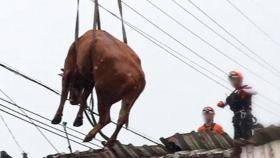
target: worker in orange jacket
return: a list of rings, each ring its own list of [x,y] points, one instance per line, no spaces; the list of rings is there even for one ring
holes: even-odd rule
[[[203,117],[205,122],[200,128],[199,126],[198,132],[201,132],[212,131],[217,134],[221,134],[225,132],[224,131],[222,127],[223,126],[221,126],[216,123],[214,123],[214,119],[215,113],[214,109],[211,107],[205,107],[202,112],[203,113]]]

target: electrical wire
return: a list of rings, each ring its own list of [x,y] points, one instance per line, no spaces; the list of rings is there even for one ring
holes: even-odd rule
[[[197,34],[187,27],[183,27],[183,28],[195,36],[206,44],[212,48],[217,52],[228,59],[232,62],[245,69],[256,77],[260,79],[269,85],[273,88],[280,90],[280,87],[276,86],[275,85],[275,84],[269,81],[265,78],[257,73],[253,71],[246,66],[245,66],[235,59],[231,57],[213,45]],[[147,22],[148,22],[157,28],[171,38],[183,46],[188,49],[189,47],[186,46],[186,45],[179,41],[173,36],[169,34],[164,30],[160,27],[154,23],[152,22],[147,18],[145,16],[138,12],[137,14],[143,18],[147,20]],[[155,8],[168,17],[172,19],[172,18],[170,15],[155,4],[149,0],[145,0]],[[220,69],[217,69],[226,74],[228,74],[219,68]],[[219,66],[214,66],[217,67]]]
[[[250,48],[244,43],[240,40],[233,34],[229,31],[223,26],[219,23],[207,13],[201,8],[197,5],[191,0],[188,0],[188,2],[192,5],[205,16],[211,21],[215,24],[231,37],[240,44],[246,49],[250,52],[257,58],[267,65],[269,67],[279,74],[280,74],[280,71],[275,67],[267,61],[264,59],[254,51]]]
[[[33,122],[33,123],[30,121],[24,119],[18,116],[7,111],[0,108],[0,112],[1,111],[5,113],[18,119],[30,124],[33,125],[35,124],[37,127],[46,131],[53,134],[66,139],[66,136],[59,134],[50,130],[46,128],[36,124]],[[82,146],[86,147],[90,149],[92,149],[90,146],[80,143],[72,139],[68,139],[71,141]]]
[[[123,2],[125,6],[126,6],[140,16],[144,19],[151,24],[165,33],[167,33],[167,34],[169,37],[172,36],[165,31],[162,29],[157,25],[147,18],[140,13],[136,10],[127,4],[128,3]],[[185,27],[185,26],[175,19],[168,14],[158,7],[153,3],[149,0],[145,0],[147,1],[152,5],[158,9],[164,14],[170,18],[174,21],[179,24],[186,29],[189,29]],[[278,104],[276,102],[271,99],[268,99],[268,97],[264,97],[264,99],[270,102],[276,104],[274,103]],[[219,70],[223,73],[227,75],[227,73],[226,72],[222,70],[223,71]],[[265,95],[259,95],[262,97]]]
[[[268,71],[274,74],[278,77],[279,77],[280,73],[276,74],[275,73],[272,66],[269,65],[269,67],[265,62],[264,64],[263,59],[259,59],[259,57],[255,52],[251,51],[249,52],[258,58],[259,60],[256,59],[245,52],[240,48],[232,42],[216,31],[211,27],[196,16],[188,10],[178,2],[175,0],[171,0],[174,4],[180,8],[195,19],[200,23],[207,28],[212,32],[218,36],[229,44],[237,50],[247,57],[251,60],[258,64],[263,68]],[[185,27],[184,25],[177,20],[175,21],[179,22],[177,23],[183,27]],[[249,49],[251,50],[250,47]],[[259,61],[260,60],[262,61]]]
[[[66,133],[64,131],[54,127],[42,122],[43,121],[40,121],[34,118],[30,117],[31,120],[41,124],[48,127],[49,128],[50,128],[62,133]],[[5,104],[0,104],[0,106],[1,106],[19,115],[26,117],[25,115],[21,113],[16,111],[9,107],[4,105]],[[81,138],[69,133],[68,135],[74,138],[81,140],[84,140],[82,139]],[[90,144],[95,146],[98,147],[102,148],[102,147],[96,144],[90,142]]]
[[[169,51],[165,48],[160,45],[147,36],[147,33],[146,33],[142,31],[138,31],[141,29],[137,28],[129,23],[125,21],[124,21],[126,25],[133,29],[133,30],[137,32],[145,38],[147,39],[158,46],[166,52],[179,60],[192,68],[194,68],[196,71],[196,68],[191,66],[183,60],[175,55],[171,52]],[[201,71],[198,70],[197,72],[201,73],[204,76],[213,81],[219,85],[223,87],[228,90],[232,90],[231,89],[214,79],[210,77],[206,74],[201,72]],[[273,112],[275,111],[271,111],[257,104],[254,104],[260,107],[258,108],[260,108],[267,112],[271,114],[273,114],[277,117],[279,117],[279,115],[275,113]],[[112,15],[120,20],[120,18],[115,14],[107,9],[101,5],[99,4],[100,7]]]
[[[48,138],[40,129],[41,128],[38,128],[34,123],[34,126],[42,136],[54,150],[58,153],[59,151],[55,146]],[[1,89],[0,88],[0,92],[6,97],[13,103],[16,104],[13,100],[13,99],[10,98],[7,94],[8,93],[6,93]],[[33,122],[31,118],[20,108],[18,109],[31,121],[29,122]]]
[[[12,131],[9,127],[7,123],[1,113],[0,114],[0,118],[7,129],[13,140],[17,146],[19,150],[23,153],[25,153],[23,148],[18,141]]]
[[[123,1],[122,1],[124,5],[130,9],[145,20],[159,30],[163,33],[167,35],[167,36],[175,41],[188,50],[193,54],[201,59],[216,69],[224,73],[225,74],[226,74],[228,73],[223,70],[218,66],[214,64],[207,59],[205,58],[197,52],[195,51],[185,44],[177,39],[166,31],[166,30],[163,29],[147,18],[139,12],[137,11],[133,8]],[[152,1],[150,4],[154,5],[153,4]],[[150,2],[149,0],[148,2]]]
[[[273,37],[272,37],[263,29],[250,18],[248,18],[250,17],[246,15],[242,10],[237,7],[237,5],[236,5],[229,0],[224,0],[227,2],[236,10],[248,21],[264,35],[273,42],[273,43],[279,47],[280,47],[279,41],[278,43]]]
[[[47,121],[51,122],[51,119],[48,118],[32,111],[27,109],[23,107],[13,103],[0,97],[0,100],[5,102],[11,105],[22,109],[27,112],[39,117]],[[69,130],[82,135],[85,136],[86,136],[86,134],[74,129],[67,126],[66,128],[69,129]],[[97,141],[99,142],[103,142],[102,141],[96,138],[93,139]],[[60,123],[59,125],[63,127],[62,123],[61,125]]]

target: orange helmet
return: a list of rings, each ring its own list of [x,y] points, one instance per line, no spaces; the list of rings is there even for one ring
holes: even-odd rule
[[[213,108],[209,106],[208,105],[207,107],[203,108],[203,112],[202,110],[203,114],[209,113],[210,114],[215,114],[215,112]]]
[[[231,79],[239,79],[243,80],[243,76],[242,73],[241,73],[237,71],[231,71],[228,76],[230,80]]]

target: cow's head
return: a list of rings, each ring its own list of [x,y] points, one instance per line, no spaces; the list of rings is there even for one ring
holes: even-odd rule
[[[79,82],[81,81],[73,79],[70,83],[69,87],[69,91],[70,99],[69,97],[70,104],[75,105],[81,104],[80,103],[80,102],[83,91],[84,87],[83,89],[82,83]]]

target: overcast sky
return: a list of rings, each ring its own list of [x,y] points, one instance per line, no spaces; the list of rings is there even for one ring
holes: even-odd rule
[[[177,132],[182,133],[196,130],[203,122],[201,115],[201,109],[205,106],[213,106],[216,111],[216,122],[222,125],[231,136],[233,132],[231,121],[232,113],[228,108],[222,109],[216,108],[216,104],[219,100],[223,100],[230,92],[184,64],[127,27],[128,43],[141,58],[147,81],[146,88],[134,106],[130,116],[130,126],[156,139],[172,135]],[[62,67],[69,47],[74,40],[74,32],[76,0],[60,0],[12,0],[6,1],[0,0],[0,21],[1,25],[0,34],[0,60],[43,82],[56,89],[60,90],[61,78],[57,75]],[[229,60],[175,23],[157,10],[144,0],[125,1],[161,27],[181,42],[191,48],[226,72],[233,70],[241,70],[244,74],[246,83],[252,86],[261,94],[268,97],[276,102],[280,102],[279,77],[263,68],[234,48],[175,5],[171,0],[151,0],[156,4],[186,26],[220,50],[250,69],[250,72]],[[280,48],[245,19],[224,0],[194,0],[194,2],[250,48],[279,70]],[[0,88],[6,92],[21,106],[50,118],[54,117],[59,101],[58,96],[1,68],[0,69]],[[276,41],[280,42],[280,9],[280,1],[274,0],[231,0]],[[10,116],[1,112],[15,136],[24,149],[28,153],[30,158],[42,157],[55,152],[34,127]],[[181,45],[158,30],[124,6],[124,16],[126,20],[165,43],[177,51],[226,80],[226,76],[193,54]],[[254,99],[254,113],[258,118],[260,122],[266,125],[273,124],[279,124],[279,116],[274,116],[280,113],[280,107],[257,96]],[[2,122],[0,122],[0,150],[5,150],[12,156],[16,158],[20,157],[20,152]],[[81,34],[92,28],[93,3],[88,0],[81,0],[81,13],[80,30]],[[232,42],[246,53],[250,54],[246,49],[229,36],[197,10],[186,0],[176,0],[223,36]],[[101,11],[102,28],[117,37],[121,38],[121,26],[118,20],[102,10]],[[139,145],[151,143],[122,129],[118,139],[124,143],[131,143]],[[68,152],[66,140],[48,133],[44,132],[61,152]],[[71,127],[77,111],[78,106],[70,106],[67,102],[63,120],[68,122]],[[104,1],[100,3],[118,15],[117,1]],[[89,123],[85,120],[84,126],[77,129],[86,133],[91,129]],[[119,104],[116,104],[111,112],[112,118],[117,119]],[[108,136],[112,134],[115,125],[109,125],[104,131]],[[253,72],[272,83],[273,87],[251,73]],[[87,150],[83,147],[72,143],[74,150]],[[274,114],[263,110],[262,107],[274,112]],[[228,86],[226,82],[218,80]]]

